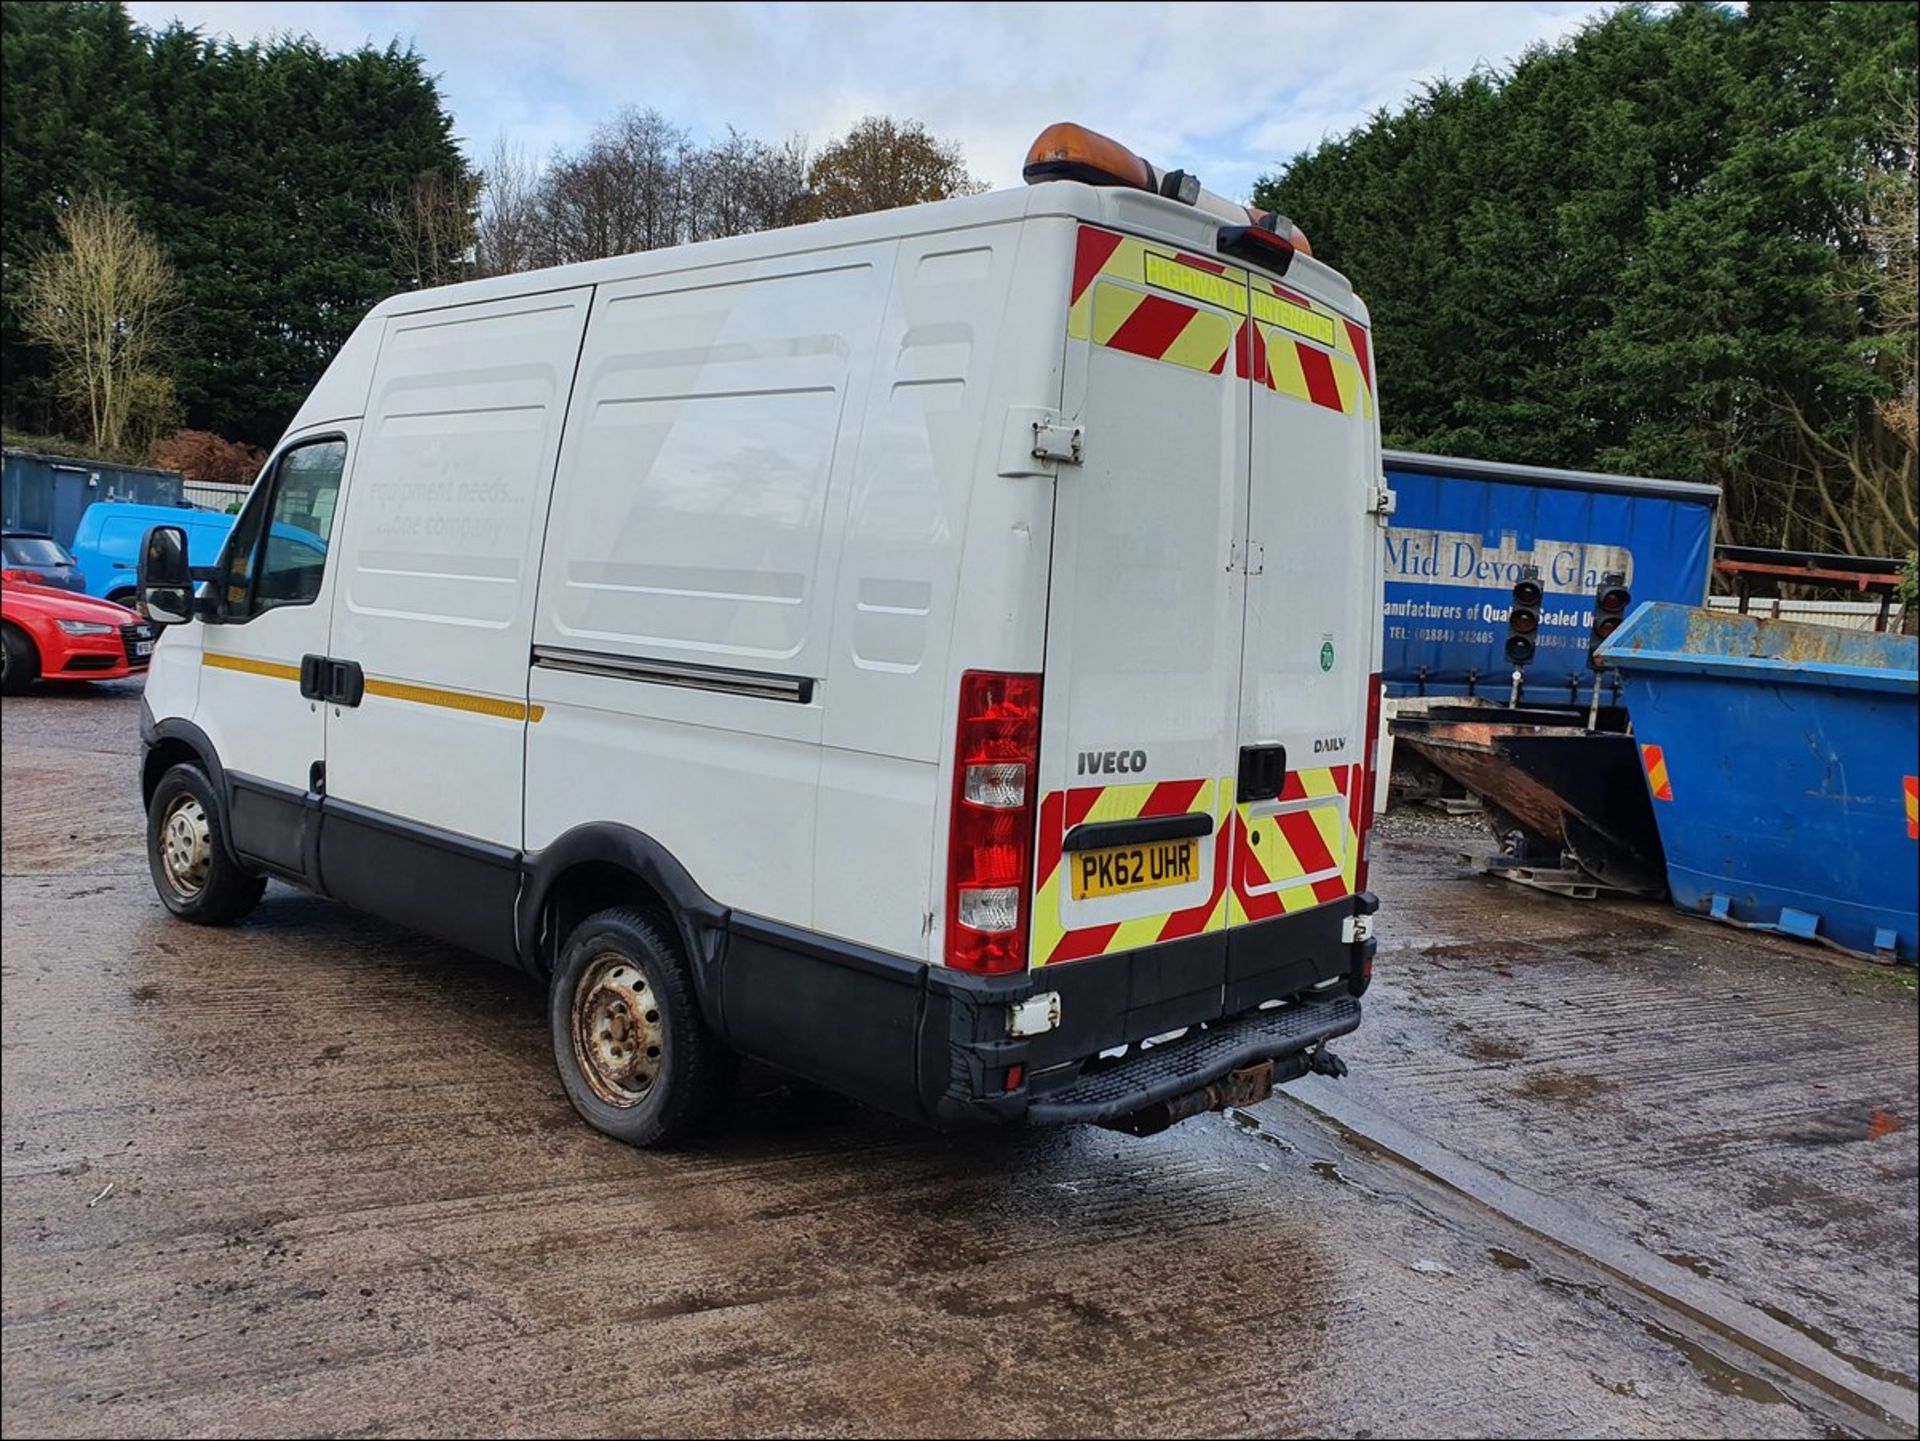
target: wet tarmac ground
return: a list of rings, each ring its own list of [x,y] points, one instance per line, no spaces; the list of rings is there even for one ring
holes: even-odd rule
[[[214,932],[171,921],[146,879],[137,788],[137,686],[109,685],[6,700],[0,723],[3,950],[0,954],[0,1424],[8,1435],[515,1434],[1912,1435],[1919,1338],[1915,978],[1631,903],[1563,901],[1469,874],[1452,857],[1477,831],[1421,812],[1389,819],[1376,848],[1382,946],[1363,1030],[1338,1046],[1353,1072],[1141,1141],[1091,1129],[942,1138],[752,1067],[721,1130],[685,1152],[648,1155],[603,1139],[576,1120],[551,1069],[540,994],[531,981],[277,885],[247,924]]]

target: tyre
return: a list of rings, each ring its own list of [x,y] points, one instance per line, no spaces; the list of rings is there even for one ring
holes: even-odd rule
[[[667,922],[631,909],[614,907],[589,916],[567,937],[552,977],[549,1006],[551,1034],[560,1077],[572,1103],[586,1121],[605,1134],[638,1147],[668,1146],[697,1132],[727,1096],[734,1078],[735,1058],[708,1029],[700,1013],[689,967]]]
[[[265,877],[239,867],[225,847],[222,815],[211,781],[198,766],[182,762],[169,768],[161,777],[148,808],[147,838],[150,872],[158,895],[170,911],[186,920],[205,925],[228,925],[249,913],[263,896]]]
[[[0,693],[15,695],[25,692],[40,673],[40,658],[37,649],[26,633],[13,625],[0,626]]]
[[[136,609],[137,590],[131,588],[121,588],[107,595],[105,599],[130,609]]]

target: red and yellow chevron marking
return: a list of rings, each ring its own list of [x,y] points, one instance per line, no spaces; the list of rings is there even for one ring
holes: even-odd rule
[[[1241,924],[1308,909],[1353,894],[1358,855],[1359,807],[1365,787],[1353,783],[1361,768],[1341,766],[1289,772],[1279,800],[1237,806],[1234,818],[1235,870],[1229,904],[1229,924]]]
[[[1068,329],[1071,338],[1208,373],[1224,374],[1229,353],[1235,356],[1235,374],[1291,398],[1343,413],[1372,417],[1374,404],[1370,339],[1367,330],[1306,295],[1222,262],[1085,224],[1078,233]]]
[[[1305,296],[1258,276],[1250,281],[1251,319],[1243,322],[1236,338],[1236,372],[1284,396],[1340,412],[1372,418],[1374,405],[1370,337],[1366,329]]]
[[[1904,803],[1907,835],[1909,839],[1920,839],[1920,777],[1908,776],[1903,778]]]
[[[1672,802],[1673,796],[1662,747],[1651,744],[1644,744],[1639,747],[1652,798],[1658,801]]]
[[[1092,340],[1098,345],[1208,373],[1223,374],[1234,341],[1235,321],[1220,310],[1243,316],[1247,305],[1247,273],[1215,261],[1091,226],[1080,227],[1068,327],[1070,338]]]
[[[1122,786],[1084,787],[1047,793],[1042,799],[1033,914],[1033,964],[1043,965],[1127,950],[1220,929],[1224,924],[1229,827],[1227,808],[1231,788],[1208,778]],[[1195,813],[1214,815],[1214,832],[1201,845],[1213,847],[1210,894],[1201,902],[1182,910],[1164,912],[1104,925],[1069,928],[1061,921],[1068,890],[1060,843],[1079,824]]]

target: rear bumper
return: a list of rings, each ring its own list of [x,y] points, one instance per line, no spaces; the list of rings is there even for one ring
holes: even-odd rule
[[[1068,1085],[1030,1099],[1025,1119],[1034,1124],[1111,1123],[1155,1105],[1199,1091],[1239,1069],[1268,1060],[1276,1063],[1272,1079],[1277,1082],[1306,1074],[1310,1049],[1358,1028],[1361,1018],[1361,1001],[1343,992],[1213,1023],[1174,1042],[1132,1054],[1108,1068],[1083,1070]]]
[[[1273,1060],[1276,1081],[1300,1075],[1313,1048],[1357,1028],[1375,942],[1345,940],[1347,920],[1377,908],[1365,893],[1291,915],[1130,953],[1099,957],[1007,977],[977,977],[734,913],[704,991],[709,1017],[733,1047],[894,1113],[946,1128],[1015,1123],[1110,1122],[1207,1085],[1248,1064]],[[1059,1024],[1037,1036],[1013,1036],[1008,1021],[1013,1006],[1047,992],[1059,996]]]

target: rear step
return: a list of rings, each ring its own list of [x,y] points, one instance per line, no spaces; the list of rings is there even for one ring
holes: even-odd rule
[[[1030,1124],[1097,1124],[1146,1136],[1199,1112],[1260,1100],[1274,1085],[1314,1071],[1343,1075],[1345,1065],[1324,1048],[1324,1042],[1356,1030],[1362,1017],[1359,1000],[1342,994],[1212,1024],[1200,1033],[1141,1052],[1105,1069],[1086,1072],[1062,1089],[1033,1097],[1025,1115]]]

